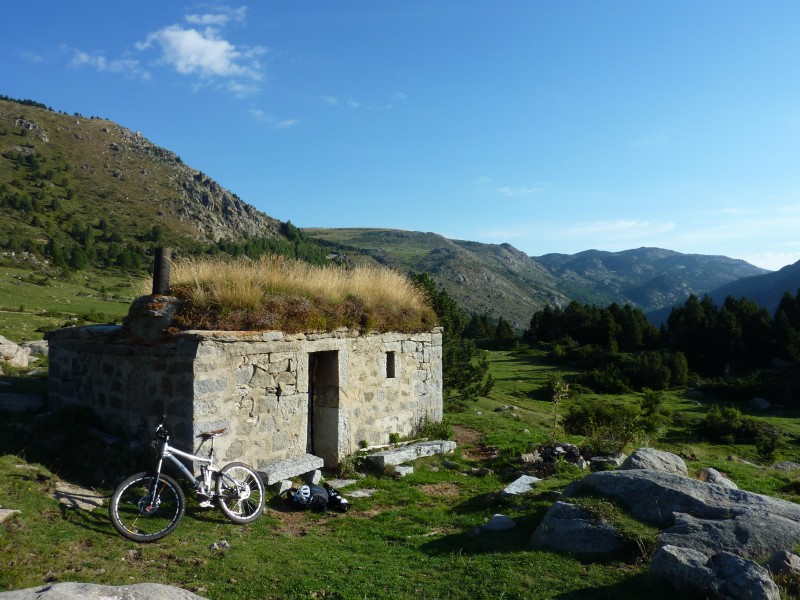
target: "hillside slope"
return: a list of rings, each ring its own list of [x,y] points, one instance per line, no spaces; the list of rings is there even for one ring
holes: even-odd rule
[[[88,237],[103,247],[113,242],[129,247],[145,244],[150,241],[165,241],[180,248],[197,249],[219,240],[278,236],[280,222],[255,209],[202,173],[184,164],[176,154],[152,143],[139,133],[106,120],[59,113],[41,107],[0,100],[0,246],[12,249],[33,250],[51,240],[68,250],[75,242],[85,248]]]
[[[729,294],[736,298],[745,297],[768,309],[773,314],[785,292],[795,295],[800,288],[800,261],[790,265],[786,266],[777,271],[749,277],[733,281],[714,290],[709,294],[719,306]]]
[[[527,327],[532,314],[547,304],[562,305],[569,302],[569,298],[558,290],[558,281],[533,259],[508,244],[494,245],[448,239],[438,234],[387,229],[303,229],[304,233],[313,239],[328,245],[332,251],[345,254],[349,260],[379,263],[402,271],[430,273],[437,282],[469,312],[486,313],[495,318],[502,316],[519,329]]]

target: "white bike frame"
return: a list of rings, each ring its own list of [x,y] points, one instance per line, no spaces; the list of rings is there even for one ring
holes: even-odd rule
[[[160,477],[163,460],[166,459],[177,468],[184,477],[194,484],[197,491],[210,497],[215,496],[215,491],[212,485],[212,475],[219,471],[214,465],[214,456],[213,437],[211,437],[211,447],[207,457],[185,452],[175,447],[169,445],[169,436],[161,441],[161,448],[156,468],[156,475]],[[197,478],[176,456],[200,463],[201,475]],[[198,446],[198,452],[205,440]],[[157,485],[157,480],[153,483]]]

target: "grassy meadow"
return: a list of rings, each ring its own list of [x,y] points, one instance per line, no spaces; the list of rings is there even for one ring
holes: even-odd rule
[[[2,415],[5,429],[0,450],[0,505],[23,512],[0,525],[0,591],[34,586],[53,581],[81,581],[119,585],[140,582],[159,582],[180,586],[212,599],[255,598],[291,599],[298,598],[480,598],[559,599],[674,598],[674,592],[648,576],[649,549],[653,547],[653,530],[635,533],[643,538],[639,551],[620,559],[596,563],[529,548],[531,534],[561,489],[584,473],[566,464],[535,487],[534,493],[507,502],[497,493],[515,477],[522,452],[553,437],[553,407],[550,401],[533,397],[556,368],[546,363],[540,351],[524,348],[489,353],[491,371],[497,383],[490,396],[444,418],[460,444],[454,456],[423,458],[414,464],[415,472],[402,479],[374,472],[343,491],[347,497],[355,489],[376,490],[370,498],[351,497],[352,510],[346,514],[295,512],[273,497],[262,519],[247,527],[228,523],[217,510],[201,509],[192,498],[185,519],[173,534],[154,544],[137,546],[114,533],[104,509],[89,512],[66,508],[51,497],[58,472],[77,483],[86,483],[83,474],[105,468],[107,480],[96,488],[105,496],[136,467],[118,459],[113,466],[98,444],[70,428],[81,426],[78,419]],[[715,446],[695,437],[691,425],[703,416],[713,398],[689,398],[682,390],[668,393],[666,401],[672,410],[685,416],[657,438],[639,442],[682,453],[691,471],[710,465],[729,475],[742,488],[798,501],[800,488],[790,475],[753,464],[757,452],[749,446]],[[780,458],[798,461],[795,416],[769,411],[758,417],[784,428],[787,440]],[[475,532],[497,512],[515,519],[516,529],[503,533]],[[490,467],[493,472],[485,477],[463,474],[475,467]],[[638,394],[612,397],[616,401],[639,402]],[[558,432],[558,438],[580,444],[585,440]],[[223,539],[231,545],[227,550],[210,548]],[[730,461],[729,454],[749,459],[751,463]],[[68,469],[70,452],[80,468]],[[566,413],[572,400],[566,399],[558,409]],[[445,460],[460,465],[459,469],[448,468]]]
[[[65,277],[46,274],[15,266],[0,264],[0,335],[17,343],[33,340],[42,339],[45,331],[78,322],[106,322],[119,320],[127,314],[131,301],[142,292],[143,280],[115,274],[105,274],[98,271],[77,272]]]

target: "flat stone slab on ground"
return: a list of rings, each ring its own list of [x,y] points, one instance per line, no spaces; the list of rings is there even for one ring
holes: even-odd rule
[[[59,480],[56,485],[56,490],[54,494],[54,498],[58,499],[60,503],[65,505],[70,508],[76,508],[92,512],[94,509],[102,507],[104,499],[99,493]]]
[[[0,523],[4,522],[9,518],[16,514],[22,513],[21,511],[13,509],[0,509]]]
[[[361,489],[359,490],[355,490],[348,493],[348,497],[355,498],[362,498],[371,497],[378,490],[374,489]]]
[[[0,599],[5,600],[109,600],[113,599],[128,600],[207,600],[201,596],[180,588],[161,584],[147,583],[120,586],[100,585],[85,583],[62,582],[53,584],[47,584],[37,587],[0,593]]]
[[[267,486],[320,469],[324,466],[324,459],[310,454],[304,454],[286,459],[261,463],[260,462],[257,470]]]
[[[501,491],[501,496],[507,496],[520,495],[531,491],[535,483],[542,481],[541,479],[530,475],[522,475],[517,479]]]
[[[424,457],[452,452],[456,447],[456,442],[448,440],[438,440],[434,441],[420,442],[403,447],[384,451],[366,456],[368,460],[379,468],[384,468],[388,466],[398,465]]]
[[[331,479],[326,481],[331,487],[338,490],[339,489],[347,487],[356,483],[359,480],[353,479]]]

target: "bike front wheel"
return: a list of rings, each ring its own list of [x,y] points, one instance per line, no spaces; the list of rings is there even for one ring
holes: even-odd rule
[[[265,503],[265,489],[261,477],[249,466],[240,462],[235,462],[224,466],[217,474],[216,489],[218,505],[227,518],[234,523],[243,524],[254,521],[262,514]]]
[[[172,532],[182,519],[186,509],[185,495],[177,482],[170,477],[163,474],[147,473],[143,472],[130,476],[116,488],[110,500],[109,514],[112,525],[122,536],[130,540],[142,543],[157,541]]]

